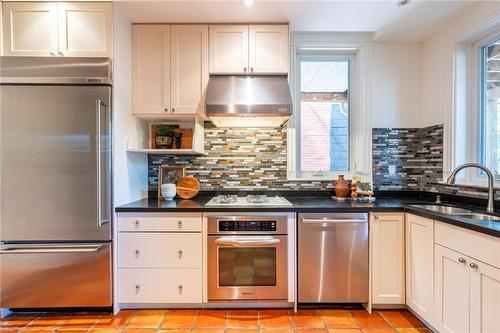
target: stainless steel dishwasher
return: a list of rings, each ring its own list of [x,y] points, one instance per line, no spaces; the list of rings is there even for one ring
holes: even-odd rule
[[[298,288],[299,302],[352,303],[368,302],[369,296],[368,286],[369,282],[368,229],[368,213],[343,213],[325,214],[315,213],[313,214],[299,214],[298,239]]]

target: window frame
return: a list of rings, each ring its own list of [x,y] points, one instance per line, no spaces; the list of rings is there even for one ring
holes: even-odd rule
[[[340,175],[344,175],[350,173],[352,164],[354,166],[352,150],[351,127],[353,106],[351,102],[355,93],[353,93],[353,69],[356,64],[356,60],[355,53],[342,50],[298,50],[296,54],[295,70],[294,99],[294,109],[296,110],[294,114],[295,126],[297,132],[295,153],[296,177],[300,179],[316,180],[321,179],[332,179]],[[300,119],[301,105],[301,61],[348,61],[348,95],[347,102],[349,107],[348,112],[348,170],[342,171],[317,170],[315,171],[301,171],[301,123]]]

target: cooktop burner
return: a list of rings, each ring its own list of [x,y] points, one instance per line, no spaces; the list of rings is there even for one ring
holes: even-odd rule
[[[210,206],[270,206],[292,206],[292,204],[286,199],[282,197],[278,196],[254,195],[241,196],[233,195],[219,195],[213,198],[205,205]]]

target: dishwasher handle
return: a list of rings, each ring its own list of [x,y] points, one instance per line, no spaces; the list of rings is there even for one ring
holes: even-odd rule
[[[369,221],[366,219],[306,219],[301,219],[301,223],[306,224],[336,224],[355,223],[366,223]]]

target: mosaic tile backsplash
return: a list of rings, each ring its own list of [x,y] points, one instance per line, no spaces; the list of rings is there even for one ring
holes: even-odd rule
[[[373,185],[375,190],[399,190],[420,191],[425,184],[438,181],[442,179],[443,169],[443,128],[442,124],[423,128],[374,128],[372,131],[372,163]]]

